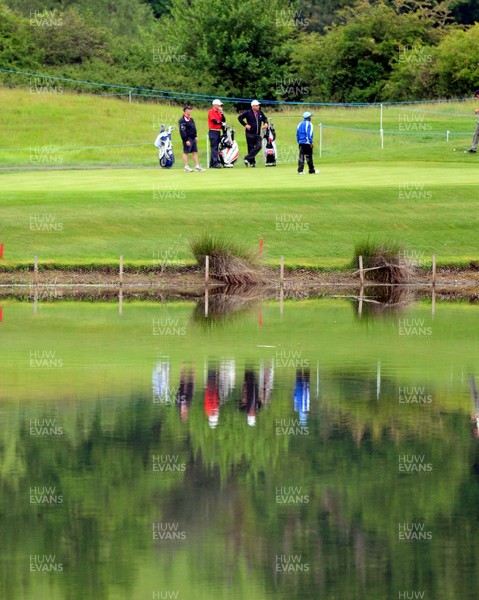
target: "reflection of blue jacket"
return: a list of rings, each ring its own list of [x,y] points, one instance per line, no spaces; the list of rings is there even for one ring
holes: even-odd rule
[[[298,144],[313,144],[313,125],[310,120],[305,119],[298,125],[297,129],[296,136]]]
[[[310,389],[309,380],[299,376],[296,380],[293,399],[294,403],[294,410],[299,413],[300,421],[301,424],[305,424],[307,421],[307,413],[309,412],[310,404]]]

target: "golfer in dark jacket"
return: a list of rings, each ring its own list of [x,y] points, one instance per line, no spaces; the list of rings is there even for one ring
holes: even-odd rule
[[[244,163],[246,167],[250,166],[255,167],[256,163],[255,158],[262,146],[262,129],[267,128],[268,119],[261,110],[259,101],[254,99],[251,103],[251,109],[244,112],[238,117],[239,122],[245,127],[246,139],[248,149],[248,153],[244,158]]]
[[[183,115],[178,122],[180,135],[183,142],[183,152],[184,172],[190,172],[194,170],[188,166],[188,155],[192,153],[195,166],[194,171],[205,171],[199,164],[197,142],[198,141],[196,125],[191,115],[192,106],[188,105],[183,108]]]

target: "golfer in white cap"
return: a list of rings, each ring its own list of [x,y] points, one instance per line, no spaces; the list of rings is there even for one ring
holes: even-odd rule
[[[221,168],[221,164],[219,158],[218,150],[223,124],[225,121],[225,117],[222,108],[222,102],[218,99],[212,100],[212,107],[208,113],[208,133],[211,151],[210,164],[209,163],[210,168]]]
[[[311,122],[312,113],[308,112],[303,112],[303,120],[298,125],[296,133],[296,136],[299,147],[298,174],[303,175],[304,173],[304,163],[306,158],[308,166],[309,174],[313,174],[320,173],[314,167],[312,154],[313,152],[313,125]]]
[[[245,129],[246,139],[248,149],[248,153],[244,158],[244,162],[245,166],[256,167],[256,160],[255,158],[262,146],[262,138],[261,134],[263,129],[267,127],[268,120],[262,111],[258,100],[253,100],[251,103],[251,109],[248,110],[239,115],[238,120]]]

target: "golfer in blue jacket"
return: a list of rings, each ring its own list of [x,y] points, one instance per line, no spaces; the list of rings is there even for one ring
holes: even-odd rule
[[[313,152],[313,125],[311,122],[311,118],[313,115],[309,112],[305,112],[303,115],[303,121],[300,122],[297,128],[296,136],[299,147],[298,174],[303,175],[304,173],[304,163],[306,158],[308,166],[309,174],[313,174],[320,173],[314,167],[312,154]]]

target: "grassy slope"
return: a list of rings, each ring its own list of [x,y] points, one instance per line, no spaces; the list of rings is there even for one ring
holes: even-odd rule
[[[0,242],[5,244],[5,265],[31,262],[35,254],[45,261],[70,263],[113,262],[122,253],[129,262],[149,263],[166,252],[179,261],[191,260],[187,240],[204,229],[214,229],[229,237],[238,237],[255,247],[260,237],[265,237],[265,257],[276,264],[283,254],[288,265],[345,266],[350,260],[354,242],[374,234],[397,237],[427,263],[431,254],[436,253],[439,263],[463,264],[477,257],[474,232],[477,216],[477,157],[451,151],[461,137],[446,145],[445,129],[459,133],[471,130],[475,121],[465,116],[472,111],[472,104],[421,107],[457,116],[418,112],[398,106],[384,110],[384,129],[396,133],[387,136],[384,152],[379,150],[379,135],[325,128],[323,159],[315,158],[322,171],[318,177],[298,178],[295,173],[296,147],[293,134],[300,110],[275,115],[280,165],[275,169],[246,170],[241,164],[233,170],[184,175],[179,161],[171,171],[151,169],[0,173],[2,196]],[[1,89],[2,148],[25,147],[23,152],[0,152],[0,164],[35,165],[38,148],[53,148],[50,164],[74,165],[87,164],[155,166],[157,150],[151,145],[158,122],[174,122],[182,112],[178,107],[132,103],[90,96],[44,95]],[[379,109],[321,109],[314,121],[322,120],[329,127],[378,128]],[[145,143],[151,142],[146,146],[68,151],[59,146]],[[58,231],[38,231],[35,224],[45,215],[59,225]],[[197,110],[202,152],[204,156],[205,113]],[[298,219],[298,231],[287,230],[277,219]],[[464,135],[461,143],[466,146],[470,136]],[[245,145],[240,131],[240,148]]]

